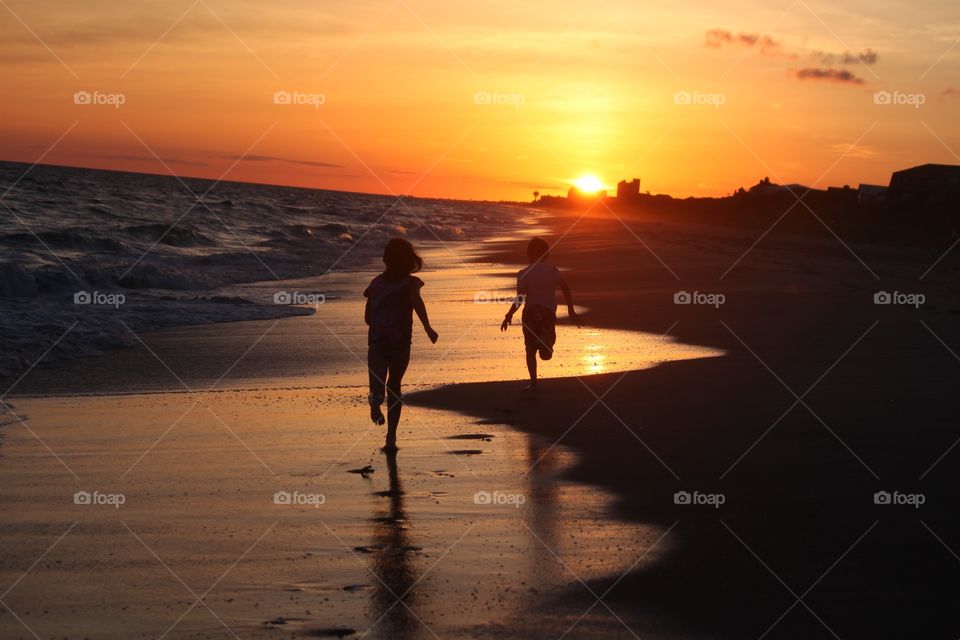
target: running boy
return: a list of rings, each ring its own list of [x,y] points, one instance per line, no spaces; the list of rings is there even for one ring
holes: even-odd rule
[[[527,247],[527,254],[530,265],[517,274],[517,295],[501,325],[501,331],[506,331],[512,322],[513,317],[518,308],[523,305],[521,322],[526,354],[526,362],[530,378],[529,390],[535,392],[537,388],[537,353],[544,361],[552,359],[556,336],[556,288],[560,288],[564,295],[570,320],[580,328],[582,322],[574,310],[572,295],[567,284],[560,275],[559,268],[545,261],[549,255],[549,246],[542,238],[532,238]]]

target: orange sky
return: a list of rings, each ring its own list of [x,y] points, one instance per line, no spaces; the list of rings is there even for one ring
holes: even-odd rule
[[[637,3],[625,0],[467,3],[448,0],[355,0],[347,2],[220,0],[115,1],[7,0],[0,7],[0,50],[4,79],[0,86],[0,159],[143,171],[358,191],[466,198],[529,199],[531,192],[564,193],[572,179],[589,172],[611,185],[623,177],[641,176],[644,190],[682,195],[724,195],[761,177],[816,186],[887,182],[892,170],[926,162],[960,164],[960,75],[960,7],[952,0],[912,3],[887,0],[767,2],[748,0]],[[293,95],[304,104],[274,104],[277,91]],[[107,104],[74,104],[79,90]],[[894,104],[876,104],[877,91],[888,91]]]

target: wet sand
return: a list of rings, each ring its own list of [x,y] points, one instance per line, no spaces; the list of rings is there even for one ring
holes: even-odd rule
[[[40,637],[195,637],[266,637],[319,634],[323,630],[350,629],[373,638],[467,637],[484,633],[489,622],[508,626],[534,604],[579,578],[587,580],[626,569],[635,551],[646,551],[663,534],[659,529],[605,519],[609,500],[602,492],[559,478],[571,461],[568,451],[500,424],[474,425],[437,410],[412,410],[401,434],[401,454],[390,459],[376,451],[383,435],[357,418],[362,411],[352,390],[331,391],[322,398],[300,391],[272,390],[256,393],[230,391],[207,395],[167,394],[25,400],[16,404],[60,462],[23,428],[6,427],[0,497],[6,508],[2,536],[6,613],[0,617],[4,638],[32,637],[14,613]],[[90,493],[90,504],[75,504],[75,492]],[[18,582],[35,559],[42,559]],[[656,548],[643,562],[656,560]]]
[[[960,522],[955,514],[960,494],[955,391],[960,380],[960,298],[957,294],[958,256],[952,254],[923,276],[954,240],[924,249],[845,244],[826,231],[819,237],[670,224],[642,219],[559,215],[551,222],[555,262],[566,269],[577,300],[591,309],[585,317],[590,326],[670,332],[684,341],[726,351],[722,357],[672,362],[642,371],[545,381],[538,402],[512,402],[515,427],[573,448],[578,461],[568,476],[615,493],[617,515],[669,530],[670,550],[657,563],[589,583],[617,613],[648,614],[673,626],[670,637],[779,638],[956,637],[955,586],[959,570]],[[516,382],[455,385],[415,394],[408,400],[419,406],[459,411],[477,419],[494,419],[498,413],[487,399],[511,397]],[[879,290],[926,294],[921,308],[873,304]],[[725,294],[721,307],[673,304],[677,291]],[[493,247],[486,260],[521,261],[522,240]],[[723,504],[676,504],[675,492],[723,496]],[[876,491],[903,497],[922,496],[923,505],[875,503]],[[634,626],[640,638],[657,626]]]
[[[513,430],[523,370],[520,331],[498,332],[502,307],[484,301],[508,293],[513,281],[497,263],[458,265],[465,255],[481,256],[484,246],[452,259],[443,246],[426,254],[439,271],[424,273],[427,300],[442,341],[433,349],[418,334],[406,389],[429,389],[450,381],[513,380],[510,392],[485,399],[495,416],[477,420],[452,412],[412,407],[405,412],[396,459],[377,452],[384,434],[367,420],[361,291],[371,272],[282,285],[331,293],[313,316],[172,330],[140,336],[143,346],[49,369],[36,369],[18,385],[13,403],[20,420],[6,417],[0,468],[0,500],[6,511],[0,530],[2,637],[204,638],[223,637],[542,637],[633,637],[631,628],[667,629],[652,614],[593,607],[588,583],[656,562],[670,547],[666,526],[615,520],[609,493],[565,478],[574,456],[551,440]],[[722,351],[683,344],[668,336],[611,329],[560,327],[564,348],[544,372],[552,376],[628,371],[672,359],[720,357]],[[278,285],[261,285],[268,297]]]

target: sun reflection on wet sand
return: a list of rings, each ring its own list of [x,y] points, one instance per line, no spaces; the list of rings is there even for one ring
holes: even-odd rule
[[[606,363],[607,357],[604,352],[606,348],[604,345],[593,344],[584,346],[586,352],[582,357],[584,371],[589,374],[600,374],[606,372]]]
[[[276,638],[278,633],[324,638],[352,630],[368,638],[413,639],[478,637],[491,622],[513,630],[507,637],[541,637],[548,626],[556,638],[565,630],[538,607],[566,586],[624,572],[661,536],[660,528],[609,519],[610,498],[600,490],[562,479],[575,457],[560,445],[501,425],[470,425],[451,413],[416,407],[400,426],[400,455],[390,458],[376,452],[383,434],[362,424],[353,389],[329,390],[321,399],[311,390],[264,390],[211,393],[207,408],[191,407],[193,398],[181,393],[21,400],[17,407],[89,487],[120,487],[127,499],[122,509],[94,509],[73,504],[63,482],[64,469],[25,429],[9,428],[0,480],[4,495],[26,494],[32,498],[0,525],[0,553],[8,557],[49,544],[48,521],[82,521],[51,557],[62,569],[35,572],[8,597],[11,607],[43,606],[42,632],[64,619],[88,628],[107,618],[120,624],[107,638],[159,635],[184,607],[182,586],[174,580],[157,580],[165,571],[120,523],[126,522],[186,583],[211,584],[243,554],[242,561],[217,584],[210,605],[243,638]],[[220,630],[216,619],[197,611],[177,623],[178,636],[216,636]],[[318,506],[276,502],[277,491],[326,496]],[[0,568],[0,579],[12,584],[23,569]],[[520,619],[536,624],[538,633],[522,633],[514,627]],[[667,547],[660,543],[642,562],[653,562]],[[370,465],[365,475],[347,472]],[[232,436],[211,411],[231,426]],[[127,471],[122,487],[115,480]]]

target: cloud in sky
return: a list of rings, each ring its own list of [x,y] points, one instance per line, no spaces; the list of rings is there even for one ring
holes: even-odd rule
[[[248,154],[250,155],[239,156],[237,155],[227,156],[227,159],[234,160],[256,162],[281,162],[321,168],[345,168],[345,165],[338,164],[319,161],[311,161],[273,156]]]
[[[131,154],[100,154],[98,157],[109,160],[115,160],[130,161],[138,163],[160,164],[156,157]],[[201,166],[210,166],[209,163],[174,157],[169,158],[165,158],[164,162],[168,164],[178,165]]]
[[[756,47],[761,55],[795,60],[800,59],[808,59],[826,65],[838,65],[843,66],[857,64],[874,65],[878,60],[879,56],[877,52],[869,48],[859,52],[848,51],[840,53],[805,49],[789,50],[785,48],[782,42],[766,34],[744,33],[736,33],[723,29],[712,29],[706,32],[706,46],[712,48],[721,48],[725,46],[752,48]]]
[[[776,41],[768,35],[741,33],[735,34],[730,31],[721,29],[711,29],[706,34],[706,46],[713,48],[720,48],[728,45],[733,46],[758,47],[761,55],[778,56],[789,56],[783,50],[780,43]]]
[[[882,156],[883,152],[881,149],[868,145],[843,142],[830,145],[827,148],[829,152],[840,155],[847,158],[866,159],[872,159]]]
[[[868,65],[876,64],[879,56],[877,52],[869,48],[859,53],[846,52],[839,54],[827,52],[814,52],[814,57],[824,64],[831,65],[837,64],[842,65],[850,65],[860,63]]]
[[[801,80],[818,80],[846,84],[864,84],[864,80],[846,69],[838,69],[809,67],[801,69],[796,72],[796,77]]]

